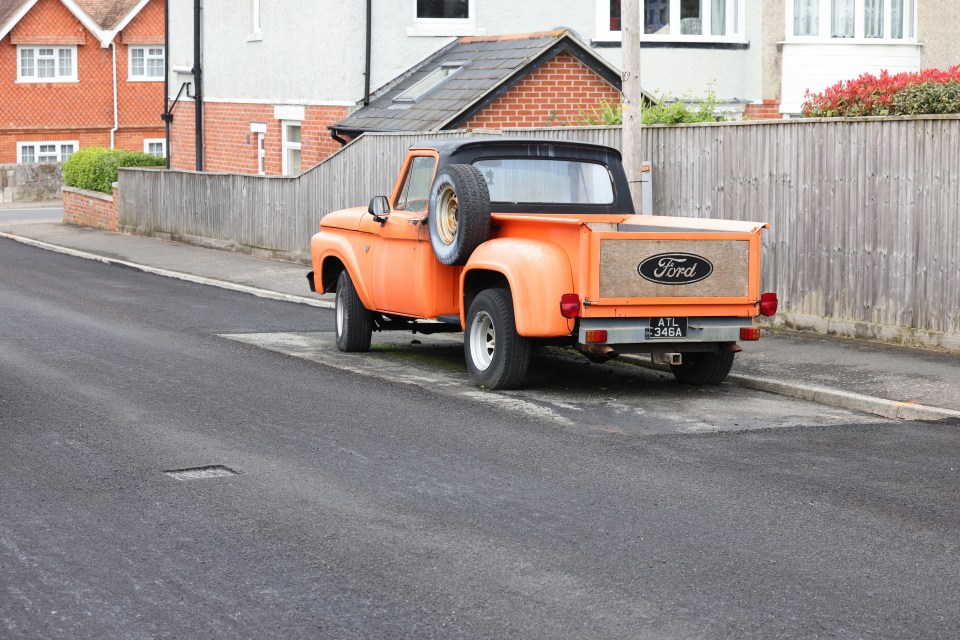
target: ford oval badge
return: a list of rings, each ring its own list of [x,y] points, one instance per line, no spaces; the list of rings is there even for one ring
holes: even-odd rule
[[[668,285],[683,285],[698,282],[710,276],[713,270],[713,264],[704,257],[693,254],[676,252],[657,254],[646,259],[639,264],[637,270],[640,276],[651,282]]]

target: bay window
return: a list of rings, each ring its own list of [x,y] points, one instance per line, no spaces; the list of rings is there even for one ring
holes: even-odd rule
[[[816,39],[823,41],[834,39],[905,41],[916,42],[915,28],[916,0],[786,0],[788,40]]]
[[[641,41],[670,41],[745,42],[744,16],[745,12],[744,0],[632,0],[640,3],[641,17]],[[621,0],[597,0],[597,41],[621,41]]]

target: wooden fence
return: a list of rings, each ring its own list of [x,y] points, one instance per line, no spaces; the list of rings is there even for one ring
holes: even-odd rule
[[[643,129],[644,156],[653,162],[653,206],[657,214],[768,221],[773,228],[765,234],[763,288],[779,292],[788,324],[830,332],[960,349],[960,117],[920,117],[897,119],[804,120],[651,127]],[[377,134],[364,136],[297,179],[134,169],[120,171],[120,225],[130,231],[212,239],[237,247],[306,261],[309,241],[324,213],[346,206],[364,205],[372,195],[389,193],[405,149],[417,140],[463,134]],[[620,128],[553,128],[505,131],[505,135],[585,140],[620,147]]]

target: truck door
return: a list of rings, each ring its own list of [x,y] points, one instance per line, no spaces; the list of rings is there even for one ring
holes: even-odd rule
[[[411,155],[405,165],[403,177],[391,203],[391,213],[381,228],[378,223],[371,229],[378,237],[371,249],[372,257],[372,279],[373,293],[378,310],[408,315],[419,315],[420,305],[417,282],[418,255],[422,249],[419,237],[422,220],[427,212],[430,188],[432,184],[436,163],[435,155]],[[429,243],[424,249],[429,250]]]

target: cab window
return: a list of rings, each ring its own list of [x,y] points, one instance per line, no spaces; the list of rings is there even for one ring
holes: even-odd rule
[[[418,156],[411,159],[404,181],[394,206],[396,211],[423,212],[427,211],[430,190],[433,178],[436,159],[432,156]]]

